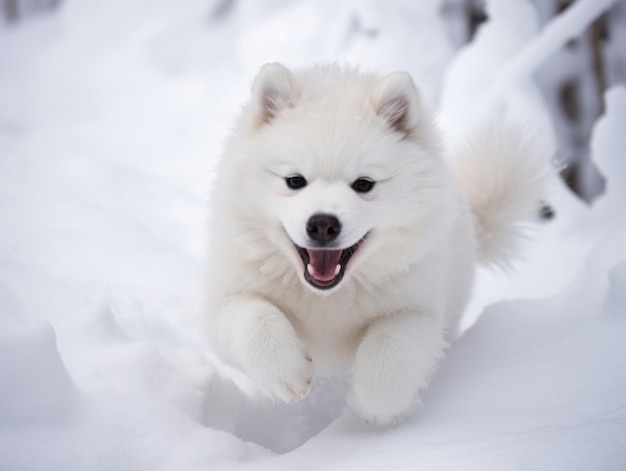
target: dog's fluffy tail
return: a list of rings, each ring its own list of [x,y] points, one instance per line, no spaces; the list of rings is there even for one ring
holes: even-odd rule
[[[538,219],[540,206],[546,197],[547,189],[551,177],[550,164],[550,150],[537,147],[520,129],[508,126],[498,125],[480,129],[458,149],[453,153],[452,168],[467,197],[474,220],[478,244],[480,261],[487,265],[508,269],[512,260],[519,258],[533,219]]]

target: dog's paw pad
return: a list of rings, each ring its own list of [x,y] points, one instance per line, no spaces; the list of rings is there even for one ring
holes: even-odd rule
[[[283,401],[289,403],[296,402],[302,399],[307,395],[310,388],[311,382],[312,384],[312,379],[307,379],[304,383],[296,386],[292,385],[288,387],[289,393],[288,398]]]
[[[386,426],[396,424],[413,411],[414,407],[413,404],[404,404],[400,401],[396,401],[386,398],[380,396],[376,397],[369,397],[365,394],[359,394],[352,391],[349,395],[347,401],[352,408],[365,424],[374,424],[382,426]]]
[[[290,403],[304,398],[307,394],[313,381],[314,368],[310,356],[296,352],[281,350],[272,352],[266,352],[264,360],[259,361],[253,371],[249,371],[252,377],[266,394],[275,400]]]
[[[307,395],[313,380],[313,372],[311,364],[308,362],[303,364],[298,368],[289,368],[272,382],[270,378],[266,378],[272,383],[267,385],[271,391],[271,396],[283,402],[291,403],[302,399]]]

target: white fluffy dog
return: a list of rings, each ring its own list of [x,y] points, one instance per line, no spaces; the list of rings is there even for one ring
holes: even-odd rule
[[[533,150],[516,131],[481,131],[453,162],[443,158],[437,129],[408,74],[398,72],[383,78],[334,65],[292,71],[276,63],[262,67],[254,83],[251,98],[226,145],[211,201],[212,207],[208,324],[209,337],[220,358],[246,372],[268,396],[285,402],[295,401],[306,395],[315,374],[351,374],[350,404],[365,421],[385,424],[408,413],[439,362],[468,300],[477,261],[506,266],[517,253],[525,222],[535,213],[547,181],[547,159]]]

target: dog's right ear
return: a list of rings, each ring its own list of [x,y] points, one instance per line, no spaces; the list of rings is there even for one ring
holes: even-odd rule
[[[270,63],[263,66],[254,81],[252,88],[252,94],[251,109],[254,127],[260,127],[265,124],[269,123],[276,118],[279,113],[286,108],[290,108],[294,106],[297,98],[297,93],[295,80],[292,74],[287,68],[280,64],[276,63]]]

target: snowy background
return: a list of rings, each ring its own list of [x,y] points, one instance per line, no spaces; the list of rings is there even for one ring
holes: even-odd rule
[[[210,243],[205,207],[219,149],[260,65],[277,60],[292,66],[327,60],[343,60],[385,73],[407,69],[414,77],[452,143],[479,119],[513,119],[527,125],[544,145],[568,149],[564,136],[579,136],[559,116],[550,84],[568,74],[589,85],[591,65],[574,60],[571,46],[613,2],[606,0],[579,0],[559,15],[546,14],[547,1],[488,0],[486,20],[466,45],[467,30],[450,1],[371,1],[199,0],[3,1],[4,22],[0,27],[0,471],[28,470],[427,469],[626,470],[626,90],[623,86],[626,42],[625,2],[615,3],[605,21],[613,25],[601,51],[610,66],[596,100],[584,92],[581,108],[588,123],[586,186],[580,192],[589,205],[562,184],[555,184],[549,202],[556,216],[543,224],[514,276],[482,272],[468,316],[466,335],[451,348],[423,399],[423,408],[405,422],[386,429],[365,425],[344,405],[342,381],[318,381],[309,397],[294,405],[273,405],[260,398],[248,380],[210,357],[199,333],[205,244]]]

